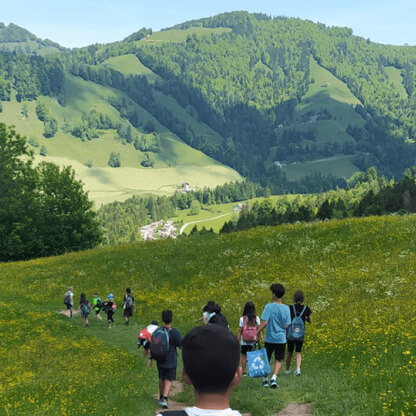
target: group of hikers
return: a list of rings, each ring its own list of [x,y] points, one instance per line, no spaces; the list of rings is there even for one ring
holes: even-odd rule
[[[96,319],[102,321],[102,317],[100,315],[101,310],[107,314],[108,327],[111,328],[114,324],[113,316],[117,309],[117,305],[114,299],[113,293],[109,293],[106,300],[104,301],[100,298],[96,292],[93,295],[92,307],[84,292],[80,296],[79,307],[81,318],[81,326],[86,327],[90,326],[88,317],[90,314],[92,309],[94,310]],[[129,325],[134,310],[135,302],[130,288],[126,288],[126,292],[123,298],[123,316],[126,325]],[[74,306],[74,297],[73,288],[69,287],[64,297],[64,304],[66,305],[68,316],[72,319]]]
[[[296,368],[293,373],[296,377],[301,375],[301,356],[305,331],[305,322],[311,322],[311,309],[304,304],[304,295],[302,291],[295,292],[292,306],[281,303],[286,290],[283,285],[276,283],[270,286],[271,300],[264,308],[260,317],[256,313],[255,305],[251,302],[246,302],[239,320],[239,329],[236,336],[231,332],[226,318],[221,312],[221,307],[213,301],[209,301],[203,308],[201,317],[197,321],[203,321],[204,325],[198,326],[187,333],[183,338],[179,330],[173,327],[173,311],[164,309],[161,316],[163,323],[161,327],[156,320],[139,332],[138,339],[138,348],[143,347],[148,360],[147,365],[151,366],[154,359],[157,364],[159,383],[159,406],[164,409],[168,409],[168,399],[173,381],[176,380],[178,348],[182,349],[183,368],[182,379],[185,383],[193,386],[195,394],[195,406],[186,408],[182,411],[162,410],[158,416],[206,416],[214,414],[220,416],[240,416],[239,412],[229,408],[230,397],[232,388],[238,385],[242,376],[246,376],[249,367],[247,355],[259,347],[262,340],[269,363],[274,355],[275,362],[270,380],[267,373],[262,375],[262,386],[275,389],[279,386],[277,378],[283,364],[287,345],[286,367],[285,374],[291,374],[291,360],[296,352]],[[98,296],[94,294],[93,306],[97,317],[101,309],[107,312],[109,328],[112,323],[114,296],[109,294],[106,301],[100,303]],[[127,326],[130,321],[134,305],[134,299],[128,287],[123,299],[124,318]],[[88,315],[82,312],[83,305],[88,304],[85,294],[81,294],[80,305],[82,325],[88,325]],[[71,296],[72,302],[68,308],[72,317],[73,295],[71,287],[64,298]]]

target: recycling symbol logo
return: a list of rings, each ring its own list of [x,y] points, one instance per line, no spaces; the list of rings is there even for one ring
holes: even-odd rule
[[[261,370],[263,369],[265,365],[263,357],[259,356],[258,356],[253,360],[252,364],[252,368],[256,370]]]

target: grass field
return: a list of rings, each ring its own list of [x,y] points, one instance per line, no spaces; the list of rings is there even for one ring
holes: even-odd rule
[[[130,105],[134,107],[142,124],[151,121],[160,135],[160,152],[152,154],[156,168],[141,168],[140,163],[144,157],[143,152],[136,150],[132,144],[125,144],[116,138],[117,134],[115,130],[103,130],[99,138],[84,142],[61,129],[65,124],[72,125],[80,123],[82,112],[88,113],[94,109],[126,127],[130,125],[134,136],[145,134],[131,126],[108,101],[108,97],[123,99],[128,99],[126,95],[118,91],[92,83],[67,74],[65,81],[66,106],[62,106],[55,100],[49,97],[39,97],[38,102],[44,103],[53,117],[57,119],[60,127],[55,137],[47,139],[43,135],[44,127],[42,122],[37,118],[35,110],[37,102],[18,103],[17,101],[2,102],[3,110],[0,114],[0,121],[16,127],[17,132],[27,137],[36,139],[38,147],[32,149],[40,160],[54,161],[63,164],[72,165],[90,193],[90,197],[98,205],[116,200],[123,200],[135,194],[150,192],[160,194],[171,193],[186,180],[195,187],[212,187],[242,178],[237,172],[189,146],[159,122],[144,109],[131,101]],[[190,125],[194,130],[212,136],[213,142],[222,142],[222,138],[207,126],[196,121],[174,100],[156,93],[156,97],[175,113],[177,117]],[[145,68],[132,54],[114,59],[110,63],[116,68],[125,66],[126,71],[137,70],[144,74]],[[111,152],[120,153],[121,168],[109,168],[108,163]],[[46,147],[47,157],[38,156],[42,146]],[[27,106],[28,118],[22,115],[23,103]],[[89,160],[92,164],[92,168],[85,167]]]
[[[402,77],[400,69],[396,68],[392,66],[386,66],[388,67],[384,67],[385,72],[386,72],[390,80],[399,93],[401,98],[406,99],[408,98],[408,95],[404,86],[403,81],[403,77]]]
[[[297,106],[295,116],[298,121],[286,128],[304,131],[311,129],[316,132],[316,138],[314,142],[319,150],[331,143],[336,143],[341,146],[347,142],[356,142],[353,138],[345,132],[349,124],[363,127],[364,121],[358,113],[354,111],[353,106],[361,102],[354,96],[345,83],[334,76],[327,70],[319,65],[315,60],[311,58],[311,77],[314,81],[309,87],[308,91]],[[289,180],[298,180],[305,176],[319,172],[325,175],[330,174],[341,177],[349,177],[360,169],[351,162],[351,156],[336,156],[329,158],[293,164],[285,168]],[[300,121],[307,111],[318,112],[323,109],[327,109],[333,118],[325,120],[318,120]],[[278,135],[283,135],[285,128],[278,129]],[[279,156],[272,153],[275,159],[279,160]]]
[[[122,55],[123,56],[112,57],[105,61],[103,65],[113,69],[120,72],[125,75],[138,75],[145,76],[150,83],[162,79],[142,63],[135,55],[132,54]]]
[[[414,415],[416,400],[415,314],[411,313],[415,297],[416,219],[415,215],[358,219],[254,229],[247,232],[216,236],[211,234],[176,240],[134,244],[24,262],[0,264],[0,308],[0,398],[1,414],[8,415],[154,415],[156,404],[153,396],[157,391],[157,374],[155,368],[147,370],[142,352],[135,349],[138,330],[159,317],[162,309],[171,308],[174,312],[174,324],[184,333],[194,326],[207,299],[214,299],[221,305],[235,333],[244,303],[249,300],[254,301],[259,313],[270,298],[269,285],[276,281],[283,283],[288,291],[283,301],[290,303],[292,292],[301,288],[306,294],[306,302],[312,309],[313,324],[308,326],[303,358],[301,378],[280,375],[278,391],[263,389],[259,380],[245,379],[232,395],[231,406],[254,416],[266,416],[278,411],[289,401],[314,402],[315,416],[332,415]],[[119,305],[126,287],[131,286],[137,305],[131,328],[122,325],[120,311],[116,315],[116,328],[108,330],[103,323],[92,321],[90,328],[81,328],[79,317],[70,320],[59,313],[64,292],[69,285],[73,286],[77,301],[82,290],[89,297],[96,290],[101,297],[112,291]],[[193,402],[188,390],[179,397],[186,404]]]
[[[337,155],[332,157],[311,161],[293,163],[284,167],[283,169],[287,175],[287,179],[294,181],[298,180],[305,176],[314,174],[318,172],[324,175],[332,174],[333,176],[349,178],[356,172],[360,170],[352,163],[353,156],[345,155]]]
[[[182,232],[186,234],[189,234],[195,224],[200,231],[204,227],[209,230],[211,227],[214,232],[218,233],[224,224],[225,222],[238,218],[238,214],[233,213],[233,208],[240,203],[244,203],[251,207],[256,201],[260,202],[265,199],[261,197],[259,198],[254,198],[247,201],[236,202],[214,205],[209,206],[202,208],[199,214],[195,215],[190,215],[190,209],[182,210],[177,210],[177,216],[172,218],[177,224],[184,224],[191,223]],[[284,196],[271,196],[269,199],[274,206],[279,198],[288,198],[289,200],[296,197],[295,195],[288,195]]]

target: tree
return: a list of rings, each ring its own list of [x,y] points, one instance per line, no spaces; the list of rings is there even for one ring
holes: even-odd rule
[[[193,200],[191,204],[190,215],[198,215],[200,213],[201,205],[199,201],[197,200]]]
[[[111,152],[110,158],[108,164],[111,167],[121,167],[120,154],[115,152]]]
[[[8,128],[0,122],[0,261],[14,260],[24,258],[30,247],[35,248],[37,244],[36,236],[33,232],[33,219],[36,214],[36,194],[35,190],[37,181],[36,171],[32,168],[33,153],[29,151],[24,137],[19,136],[12,128]]]
[[[80,250],[96,246],[101,241],[101,231],[90,201],[82,186],[82,182],[75,180],[75,174],[71,167],[60,168],[52,163],[43,162],[37,168],[33,168],[33,153],[28,150],[25,138],[19,135],[12,129],[0,123],[0,261],[18,260],[42,256],[59,254],[69,251]]]
[[[39,227],[41,231],[42,250],[41,255],[59,254],[68,251],[84,250],[99,245],[101,238],[101,234],[92,202],[88,200],[88,195],[84,192],[82,182],[75,179],[75,173],[71,167],[60,167],[52,163],[43,162],[38,166],[39,180],[38,184],[39,200],[38,207]]]

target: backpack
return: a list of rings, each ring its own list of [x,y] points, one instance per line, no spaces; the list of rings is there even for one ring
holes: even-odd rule
[[[158,327],[153,333],[151,337],[151,342],[150,347],[151,357],[157,361],[158,363],[162,363],[166,361],[168,357],[169,349],[169,336],[168,329],[163,327]]]
[[[243,319],[243,325],[242,338],[244,342],[251,343],[257,342],[257,325],[253,326],[249,326],[248,320],[246,316],[244,316]]]
[[[103,303],[101,298],[97,297],[96,302],[96,303],[95,307],[99,309],[101,309],[103,307]]]
[[[83,303],[82,302],[80,309],[81,307],[81,310],[84,316],[85,315],[89,315],[91,311],[90,308],[89,304]]]
[[[131,295],[127,295],[127,297],[124,304],[124,309],[131,308],[133,307],[133,299]]]
[[[151,339],[151,335],[148,330],[149,329],[145,328],[139,332],[138,339],[146,339],[150,341]]]
[[[63,301],[65,305],[71,305],[71,296],[70,294],[66,294],[64,297],[64,300]]]
[[[302,321],[302,316],[305,310],[306,310],[306,306],[305,305],[302,311],[298,316],[296,310],[295,305],[292,305],[294,314],[294,317],[291,323],[288,328],[288,340],[291,341],[300,341],[304,339],[305,331],[305,324],[303,320]]]
[[[217,313],[213,316],[212,316],[208,322],[210,324],[215,324],[227,328],[225,329],[229,329],[229,325],[227,320],[224,315],[220,314],[222,313]]]

